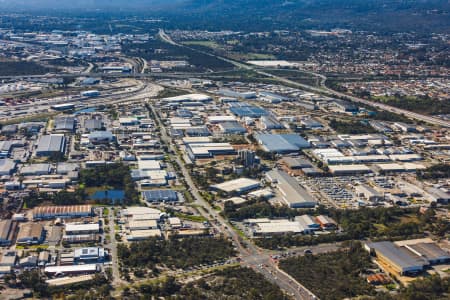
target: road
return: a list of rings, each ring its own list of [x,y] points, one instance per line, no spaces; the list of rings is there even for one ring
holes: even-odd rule
[[[119,266],[117,251],[117,242],[115,238],[115,232],[114,211],[114,207],[110,207],[108,208],[109,214],[108,216],[109,224],[110,244],[109,244],[112,266],[111,264],[112,270],[112,277],[113,275],[112,285],[117,286],[123,282],[120,277]]]
[[[202,196],[199,190],[193,181],[191,175],[178,155],[174,155],[174,158],[179,167],[189,189],[197,205],[201,206],[204,209],[199,209],[199,213],[208,220],[214,219],[215,221],[210,222],[217,230],[224,233],[231,238],[241,257],[243,265],[250,267],[256,271],[261,273],[270,281],[278,285],[278,286],[296,299],[317,299],[314,295],[301,284],[279,269],[276,263],[270,257],[270,253],[258,248],[252,243],[247,240],[241,238],[237,232],[232,227]],[[173,139],[167,133],[166,128],[158,116],[157,112],[153,105],[149,103],[150,108],[155,116],[161,130],[161,141],[167,145],[171,149],[173,153],[177,153]],[[219,228],[216,224],[216,221],[220,226]]]
[[[209,53],[174,42],[161,28],[159,31],[159,36],[166,42],[180,47],[184,47],[197,52],[207,55],[212,56],[232,64],[239,68],[253,71],[259,74],[296,87],[326,95],[332,97],[349,99],[354,102],[364,104],[375,108],[394,113],[403,115],[407,117],[434,125],[438,125],[450,128],[450,122],[435,117],[424,115],[395,107],[380,103],[371,101],[332,90],[325,86],[327,78],[325,75],[309,72],[311,74],[320,78],[320,87],[316,87],[296,82],[270,73],[266,70],[267,68],[252,66],[214,54]]]

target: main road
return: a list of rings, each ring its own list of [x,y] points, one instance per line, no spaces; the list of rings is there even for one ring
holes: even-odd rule
[[[232,64],[239,68],[247,70],[251,70],[259,74],[276,80],[286,84],[322,94],[332,97],[343,98],[379,109],[390,112],[403,115],[409,118],[429,123],[435,125],[439,125],[445,127],[450,127],[450,122],[435,117],[424,115],[384,104],[349,95],[330,89],[324,85],[327,79],[325,75],[309,72],[308,73],[320,78],[320,87],[311,86],[287,79],[270,73],[262,67],[257,67],[246,64],[227,58],[214,54],[206,52],[177,43],[170,38],[161,28],[159,31],[159,36],[166,42],[176,46],[188,48],[188,49],[199,52],[206,55],[212,56]]]
[[[258,248],[252,243],[240,237],[239,235],[225,219],[203,198],[199,190],[193,181],[189,171],[177,153],[175,142],[167,133],[166,128],[160,118],[158,113],[152,103],[148,104],[160,128],[161,137],[161,141],[168,146],[173,153],[175,153],[174,158],[179,167],[189,189],[194,198],[196,204],[200,206],[199,213],[207,219],[211,220],[211,224],[219,231],[224,233],[231,238],[239,253],[242,260],[242,264],[248,266],[261,273],[270,281],[276,284],[290,295],[296,299],[318,299],[314,294],[286,273],[279,269],[275,261],[271,259],[269,251],[264,251]]]

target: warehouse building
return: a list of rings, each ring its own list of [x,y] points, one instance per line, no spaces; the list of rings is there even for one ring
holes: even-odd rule
[[[308,228],[309,230],[314,231],[319,230],[321,226],[320,225],[315,219],[315,218],[309,215],[300,215],[302,216],[297,216],[295,217],[295,221],[299,222],[304,228]]]
[[[281,153],[289,153],[298,151],[301,149],[305,149],[310,147],[310,143],[300,136],[296,134],[257,134],[255,137],[258,142],[262,147],[264,151],[268,152]]]
[[[227,181],[219,184],[211,185],[211,189],[224,192],[228,194],[242,194],[256,189],[260,187],[261,184],[260,181],[247,178],[239,178],[233,180]]]
[[[71,244],[79,243],[83,243],[98,242],[100,238],[98,234],[79,234],[75,235],[63,235],[62,240],[64,242]]]
[[[11,175],[13,174],[15,169],[16,169],[16,163],[11,159],[0,159],[0,176],[4,176]]]
[[[103,126],[103,124],[102,120],[98,119],[86,119],[84,122],[83,127],[87,132],[98,131],[96,130],[101,130]]]
[[[370,168],[365,165],[359,164],[352,164],[350,165],[333,165],[329,166],[329,170],[332,174],[337,175],[346,175],[361,174],[365,174],[373,172]]]
[[[262,116],[268,115],[270,113],[269,112],[262,108],[243,102],[233,102],[228,104],[230,108],[230,112],[236,116],[241,118],[248,117],[255,118],[259,118]]]
[[[226,134],[244,134],[248,131],[245,128],[236,121],[231,121],[233,122],[223,122],[218,125],[220,129],[221,133]]]
[[[261,128],[265,130],[284,129],[285,129],[284,125],[279,122],[274,116],[270,115],[266,116],[263,116],[260,118]]]
[[[306,191],[303,187],[301,187],[297,180],[285,172],[280,170],[275,169],[266,173],[266,179],[270,182],[277,187],[281,195],[282,202],[291,208],[305,208],[314,207],[317,203],[313,196]]]
[[[264,222],[256,223],[253,227],[253,234],[254,236],[282,234],[290,233],[297,234],[304,233],[305,229],[301,225],[299,222],[280,219],[281,220],[271,220],[268,222]]]
[[[185,131],[185,135],[189,137],[207,137],[211,135],[211,133],[206,126],[197,126],[199,127],[195,127],[187,128]]]
[[[306,168],[312,168],[313,166],[307,159],[296,157],[285,157],[282,159],[282,163],[287,167],[292,170],[298,170]]]
[[[63,275],[89,274],[93,273],[100,272],[101,269],[99,265],[95,264],[79,264],[81,265],[77,265],[55,266],[49,266],[45,267],[44,272],[47,274],[52,276]]]
[[[375,202],[382,201],[384,200],[384,196],[371,187],[365,184],[360,184],[356,186],[355,187],[355,192],[357,196],[361,197],[370,202]]]
[[[0,220],[0,246],[8,246],[11,244],[12,240],[12,236],[13,232],[12,233],[13,224],[11,220]]]
[[[75,128],[75,118],[71,117],[59,117],[54,119],[54,131],[59,132],[73,132]]]
[[[0,141],[0,158],[5,158],[9,156],[13,147],[13,142],[11,141]]]
[[[97,223],[66,223],[65,226],[65,231],[66,235],[78,235],[95,234],[100,232],[100,225]]]
[[[43,242],[45,236],[44,233],[44,229],[42,225],[38,223],[25,223],[20,226],[16,241],[17,244],[29,244],[27,245],[35,244],[39,244]]]
[[[98,247],[87,247],[85,248],[78,248],[74,250],[74,261],[79,263],[80,262],[86,263],[101,262],[105,261],[108,257],[108,253],[104,248]]]
[[[38,164],[33,164],[25,166],[21,168],[20,173],[24,176],[33,176],[46,175],[50,174],[51,170],[51,165],[47,163],[36,163]]]
[[[121,210],[120,214],[121,216],[129,219],[138,220],[160,220],[161,214],[162,214],[160,210],[148,207],[142,206],[136,206],[132,207],[129,207],[125,209]]]
[[[256,98],[257,96],[255,92],[241,92],[228,89],[219,89],[217,93],[222,96],[237,98],[250,99]],[[228,103],[232,103],[234,102],[230,102]]]
[[[66,140],[63,134],[52,134],[50,135],[44,135],[40,138],[36,151],[36,156],[50,156],[54,154],[64,154],[66,145]]]
[[[104,143],[107,144],[112,142],[115,140],[115,136],[109,131],[91,131],[93,132],[89,133],[88,138],[89,142],[93,144],[100,144]]]
[[[380,262],[387,265],[396,271],[399,275],[415,275],[418,273],[422,272],[425,268],[429,264],[427,260],[421,257],[410,251],[404,247],[397,247],[394,243],[387,241],[382,241],[384,242],[368,243],[364,247],[373,255],[375,255]]]
[[[236,121],[236,118],[234,116],[228,115],[216,115],[214,116],[208,116],[207,121],[211,124],[216,124],[224,122],[232,122]]]
[[[43,206],[37,207],[33,209],[33,219],[43,219],[64,218],[76,218],[89,217],[93,215],[93,207],[90,205],[74,205],[70,206]]]
[[[197,159],[203,159],[212,158],[218,155],[236,155],[236,150],[228,143],[190,143],[186,145],[186,150],[189,158],[193,161]]]
[[[13,267],[16,265],[17,259],[17,252],[15,251],[9,250],[5,250],[2,255],[0,261],[0,266],[3,267]]]
[[[158,227],[158,225],[157,220],[130,220],[127,226],[129,230],[133,231],[140,230],[144,230],[157,229]]]
[[[150,203],[174,203],[179,201],[179,193],[173,190],[149,190],[147,191],[143,191],[142,193],[144,200]]]

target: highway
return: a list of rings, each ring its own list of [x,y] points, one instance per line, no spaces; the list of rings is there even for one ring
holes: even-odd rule
[[[398,108],[381,103],[371,101],[361,98],[349,95],[329,89],[325,85],[327,78],[325,75],[309,72],[308,73],[321,78],[320,83],[321,87],[316,87],[296,82],[270,73],[262,67],[257,67],[246,64],[220,56],[189,47],[185,45],[176,43],[161,29],[159,31],[159,36],[166,42],[180,47],[184,47],[203,54],[212,56],[232,64],[239,68],[247,70],[251,70],[259,74],[296,87],[326,95],[332,97],[341,98],[345,98],[357,103],[360,103],[386,111],[402,115],[420,121],[426,122],[433,125],[438,125],[450,128],[450,122],[435,117],[424,115],[406,110]]]

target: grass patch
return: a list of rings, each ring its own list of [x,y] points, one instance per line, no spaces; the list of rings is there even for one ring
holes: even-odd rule
[[[189,41],[186,41],[182,42],[182,44],[187,45],[194,45],[206,47],[214,49],[217,48],[221,47],[220,46],[219,44],[213,41],[201,40],[193,40]]]
[[[208,220],[204,217],[199,215],[190,215],[176,212],[174,215],[179,218],[182,219],[194,222],[204,222]]]

